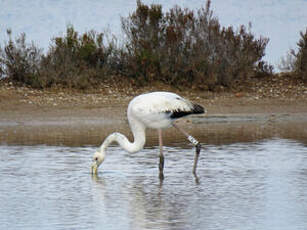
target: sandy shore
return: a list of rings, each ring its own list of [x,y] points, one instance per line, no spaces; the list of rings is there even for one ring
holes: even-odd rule
[[[17,88],[9,86],[0,88],[0,144],[36,144],[81,146],[86,145],[99,145],[108,134],[114,131],[119,131],[131,137],[126,117],[126,107],[133,96],[142,92],[142,90],[125,93],[120,92],[104,91],[92,93],[87,93],[60,91],[42,91],[24,88]],[[190,117],[177,121],[180,125],[185,127],[192,134],[206,144],[229,143],[237,141],[250,141],[267,138],[277,137],[295,139],[306,143],[307,137],[307,93],[288,97],[260,97],[256,94],[244,93],[221,93],[217,94],[205,92],[184,93],[177,91],[182,95],[205,106],[208,112],[205,116]],[[166,144],[173,144],[185,142],[183,137],[172,128],[165,130]],[[156,132],[148,129],[147,136],[147,146],[157,144]],[[144,93],[153,89],[143,89]]]

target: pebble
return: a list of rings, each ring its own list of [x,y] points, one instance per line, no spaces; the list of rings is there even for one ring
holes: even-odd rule
[[[88,105],[92,104],[94,105],[107,103],[111,101],[118,103],[126,102],[136,95],[144,91],[143,89],[119,89],[106,85],[103,90],[92,93],[83,93],[75,91],[65,90],[58,92],[54,90],[47,90],[45,91],[33,89],[25,87],[15,87],[11,82],[0,86],[0,91],[2,95],[8,95],[12,94],[17,95],[17,99],[20,103],[40,105],[42,106],[47,105],[51,106],[68,105]],[[243,90],[236,93],[227,90],[223,93],[210,92],[206,91],[194,93],[195,92],[185,94],[187,98],[198,100],[201,98],[207,98],[209,104],[214,104],[217,99],[222,100],[235,97],[239,98],[243,97],[249,100],[261,100],[267,98],[274,98],[288,100],[307,99],[307,86],[302,82],[296,81],[292,81],[292,79],[281,79],[277,77],[274,80],[260,81],[255,82],[253,86],[246,91]],[[155,87],[149,88],[144,89],[150,91],[154,91]]]

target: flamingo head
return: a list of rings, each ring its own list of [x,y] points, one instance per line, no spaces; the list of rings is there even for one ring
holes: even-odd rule
[[[93,162],[91,168],[91,173],[93,174],[97,174],[98,170],[98,168],[103,162],[105,158],[105,154],[104,150],[100,150],[102,151],[97,151],[93,156]]]

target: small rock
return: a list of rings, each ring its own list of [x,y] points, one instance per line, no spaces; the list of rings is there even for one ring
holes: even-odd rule
[[[239,93],[235,93],[235,96],[239,98],[239,97],[243,97],[245,95],[241,92],[237,92]]]

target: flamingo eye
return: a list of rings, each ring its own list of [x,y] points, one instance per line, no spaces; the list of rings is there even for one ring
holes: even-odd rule
[[[98,157],[95,157],[95,161],[99,160],[98,159]]]

